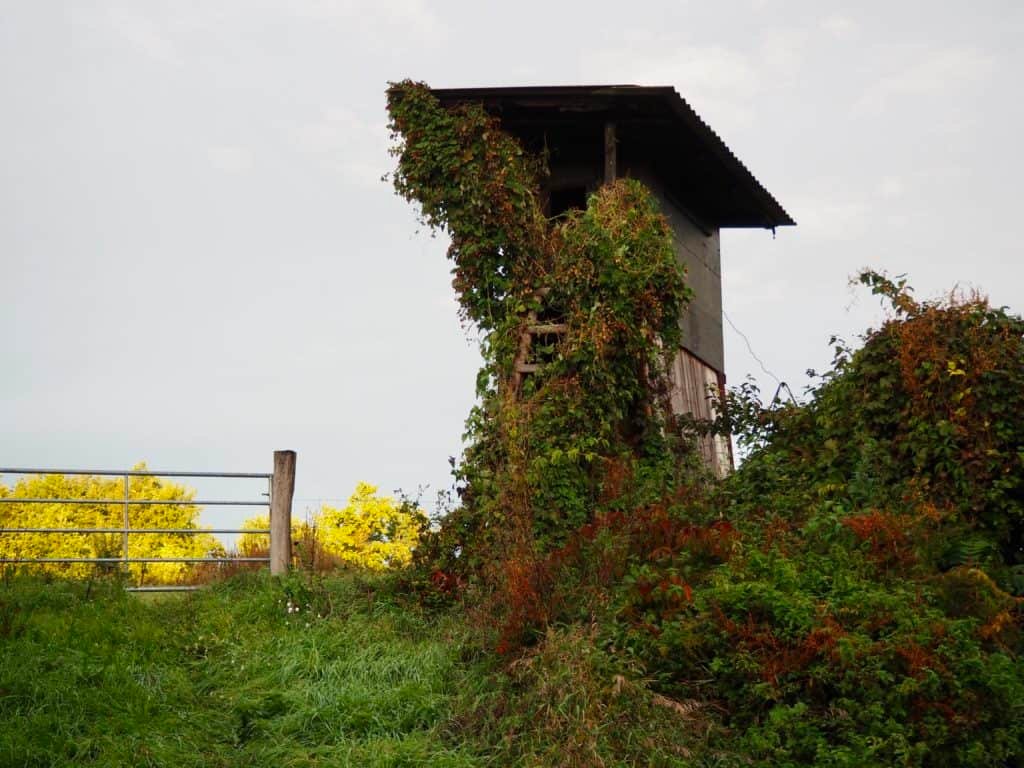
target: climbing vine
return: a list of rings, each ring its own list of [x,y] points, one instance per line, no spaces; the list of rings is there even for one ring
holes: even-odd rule
[[[548,218],[542,207],[541,186],[547,174],[544,158],[530,154],[477,103],[445,109],[424,84],[404,81],[388,88],[388,107],[397,167],[392,179],[397,193],[419,204],[423,223],[450,236],[449,257],[462,316],[483,332],[483,366],[478,379],[479,403],[468,419],[469,446],[457,471],[462,503],[426,550],[441,569],[472,573],[491,566],[503,572],[495,581],[530,582],[531,559],[560,544],[601,509],[623,508],[673,492],[687,446],[674,426],[668,402],[667,360],[680,344],[679,316],[690,295],[674,250],[670,228],[647,188],[632,179],[607,184],[589,198],[586,209]]]

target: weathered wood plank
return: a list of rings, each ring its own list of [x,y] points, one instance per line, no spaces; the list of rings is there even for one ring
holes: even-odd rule
[[[273,576],[287,573],[290,567],[292,558],[291,519],[295,477],[296,459],[295,450],[274,451],[274,471],[271,490],[270,527],[270,569]]]

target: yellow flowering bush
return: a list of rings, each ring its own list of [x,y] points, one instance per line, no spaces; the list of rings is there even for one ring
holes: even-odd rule
[[[248,557],[268,555],[270,545],[269,535],[264,533],[243,533],[239,538],[237,544],[238,554]],[[310,537],[312,529],[311,525],[307,522],[299,520],[293,517],[291,524],[291,536],[293,541],[303,541]],[[241,526],[241,530],[266,530],[270,529],[269,515],[265,514],[246,519]]]
[[[398,502],[392,497],[378,495],[378,487],[365,482],[359,482],[345,507],[339,508],[323,505],[313,514],[308,522],[292,521],[292,536],[299,558],[311,558],[312,567],[322,567],[326,564],[341,564],[376,570],[403,566],[410,562],[426,519],[424,512],[410,504]],[[237,543],[240,554],[249,556],[266,552],[270,542],[265,534],[243,534]],[[265,529],[269,527],[267,515],[247,519],[242,528]]]
[[[317,521],[318,534],[324,551],[346,563],[374,570],[379,570],[406,565],[410,562],[425,520],[424,512],[410,505],[397,503],[393,497],[377,496],[378,487],[364,482],[359,482],[345,507],[340,509],[322,506]]]

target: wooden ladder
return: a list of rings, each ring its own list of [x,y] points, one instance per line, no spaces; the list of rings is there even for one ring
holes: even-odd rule
[[[537,372],[543,363],[530,362],[530,354],[535,337],[555,335],[561,340],[568,330],[568,325],[564,323],[537,323],[536,311],[531,310],[527,317],[527,325],[520,338],[519,347],[515,361],[513,387],[514,392],[518,394],[525,376]]]

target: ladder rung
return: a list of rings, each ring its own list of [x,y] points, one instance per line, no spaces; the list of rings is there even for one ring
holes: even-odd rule
[[[568,325],[564,323],[554,323],[550,324],[537,324],[528,326],[528,332],[535,335],[546,334],[565,334],[568,330]]]

